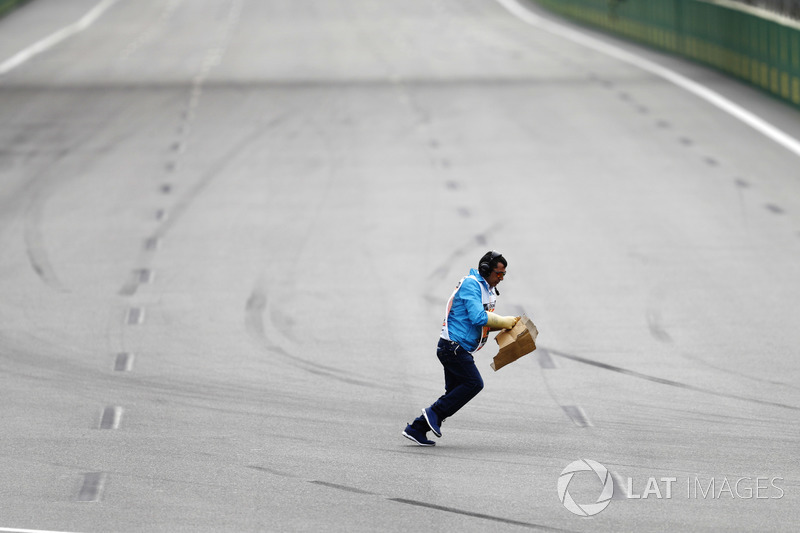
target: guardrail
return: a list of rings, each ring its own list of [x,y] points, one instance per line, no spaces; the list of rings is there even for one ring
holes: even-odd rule
[[[797,19],[800,19],[800,0],[735,0],[758,8],[765,9],[781,14]]]
[[[585,24],[597,27],[612,33],[701,62],[754,85],[800,109],[800,23],[738,3],[724,0],[531,0],[552,11]]]

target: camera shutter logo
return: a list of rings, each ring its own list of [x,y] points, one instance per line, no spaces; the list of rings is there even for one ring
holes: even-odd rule
[[[582,459],[571,463],[562,471],[557,484],[559,498],[563,505],[571,512],[577,515],[585,517],[590,517],[596,515],[605,509],[609,504],[612,498],[613,494],[614,485],[612,477],[606,467],[595,461],[588,459]],[[573,477],[577,472],[594,472],[599,479],[602,485],[602,490],[599,497],[595,503],[581,504],[576,503],[569,493],[568,488],[569,484]]]

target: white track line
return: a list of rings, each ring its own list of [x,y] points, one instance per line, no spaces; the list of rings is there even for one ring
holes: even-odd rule
[[[519,19],[534,26],[637,67],[660,77],[703,99],[741,121],[792,152],[800,157],[800,141],[714,91],[665,67],[574,30],[542,18],[520,4],[518,0],[495,0]]]
[[[0,64],[0,75],[6,74],[17,67],[23,64],[40,53],[44,52],[68,38],[86,29],[90,26],[109,8],[119,0],[103,0],[80,19],[74,23],[67,26],[46,37],[26,48]]]

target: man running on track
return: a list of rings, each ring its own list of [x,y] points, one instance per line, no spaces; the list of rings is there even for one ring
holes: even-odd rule
[[[441,425],[444,420],[457,412],[481,391],[484,385],[482,378],[475,364],[473,355],[486,343],[490,331],[512,328],[520,317],[502,316],[493,313],[498,292],[496,287],[505,277],[507,260],[498,251],[490,251],[480,258],[478,269],[471,269],[468,275],[459,282],[449,300],[436,354],[444,369],[445,393],[429,407],[422,409],[422,414],[404,428],[403,435],[421,446],[434,446],[435,442],[426,438],[429,430],[437,437],[442,437]]]

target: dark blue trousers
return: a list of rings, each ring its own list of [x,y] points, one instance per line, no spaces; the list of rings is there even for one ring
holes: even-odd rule
[[[437,355],[444,369],[445,387],[445,393],[431,405],[431,409],[439,416],[440,423],[454,414],[465,405],[483,389],[484,383],[474,361],[473,355],[463,348],[457,342],[440,339],[437,349]],[[429,429],[424,419],[420,416],[413,423],[414,427],[424,431]]]

